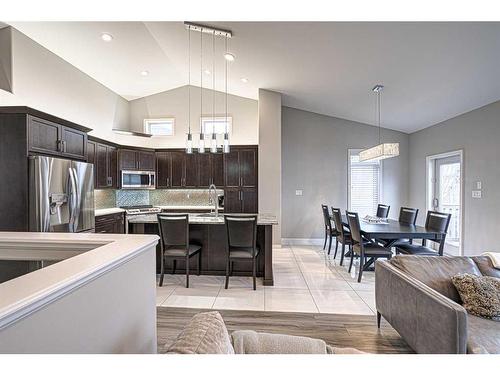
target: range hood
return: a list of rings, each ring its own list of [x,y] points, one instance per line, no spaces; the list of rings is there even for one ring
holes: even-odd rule
[[[138,132],[127,130],[115,128],[113,128],[112,131],[117,134],[126,135],[136,136],[145,137],[152,137],[152,135],[150,134]]]

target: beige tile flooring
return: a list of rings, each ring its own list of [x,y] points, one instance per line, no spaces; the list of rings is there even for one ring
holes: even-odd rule
[[[190,288],[185,288],[185,275],[165,275],[164,285],[157,288],[157,305],[179,307],[217,309],[329,313],[369,315],[375,314],[374,281],[374,272],[365,272],[361,283],[356,282],[357,262],[355,261],[351,275],[347,271],[348,258],[343,267],[339,265],[339,253],[336,260],[326,254],[320,246],[302,246],[295,245],[272,249],[275,286],[262,286],[262,282],[258,279],[257,290],[253,291],[251,277],[230,277],[229,289],[224,289],[224,276],[190,276]]]

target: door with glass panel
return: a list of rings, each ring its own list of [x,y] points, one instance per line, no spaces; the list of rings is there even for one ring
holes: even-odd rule
[[[461,159],[459,155],[435,158],[433,161],[432,195],[431,204],[433,210],[451,214],[451,218],[446,240],[445,249],[445,253],[452,255],[460,255],[461,227]]]

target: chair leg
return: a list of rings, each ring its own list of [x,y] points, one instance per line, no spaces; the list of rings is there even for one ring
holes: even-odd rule
[[[160,288],[163,284],[164,276],[165,261],[163,256],[162,254],[161,261],[161,273],[159,283]]]
[[[199,277],[201,273],[201,252],[202,251],[198,252],[197,265],[197,273]]]
[[[345,245],[346,244],[342,243],[341,252],[341,257],[340,264],[342,267],[344,258],[345,252]]]
[[[229,273],[230,263],[229,256],[228,256],[226,264],[226,276],[225,285],[225,289],[228,289],[229,279]]]
[[[234,266],[234,261],[231,261],[230,266],[230,276],[233,276]]]
[[[173,259],[173,267],[172,274],[175,274],[176,268],[176,259]]]
[[[327,232],[325,227],[325,236],[324,241],[323,250],[325,250],[327,241]]]
[[[336,258],[338,247],[338,240],[336,236],[335,238],[336,239],[335,241],[336,243],[334,255],[334,259]]]
[[[381,313],[377,311],[377,326],[380,330],[381,322]]]
[[[253,257],[252,273],[253,279],[253,290],[256,290],[256,257]]]
[[[365,257],[366,256],[360,255],[360,263],[358,275],[358,283],[360,283],[362,278],[364,264],[366,260]]]
[[[349,270],[348,268],[348,273],[351,273],[351,271],[353,263],[354,255],[352,251],[351,252],[350,261]]]
[[[190,273],[189,267],[190,259],[188,255],[186,258],[186,288],[189,288],[189,271]]]
[[[332,241],[332,236],[333,235],[329,234],[329,240],[328,251],[328,255],[330,254]]]

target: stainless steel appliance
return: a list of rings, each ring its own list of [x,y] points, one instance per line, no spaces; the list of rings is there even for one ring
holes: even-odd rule
[[[94,231],[95,227],[94,202],[94,180],[93,165],[88,163],[43,156],[30,157],[30,195],[29,199],[30,215],[30,231],[43,232],[79,232]]]
[[[155,171],[137,171],[123,170],[121,173],[121,189],[155,189]]]

